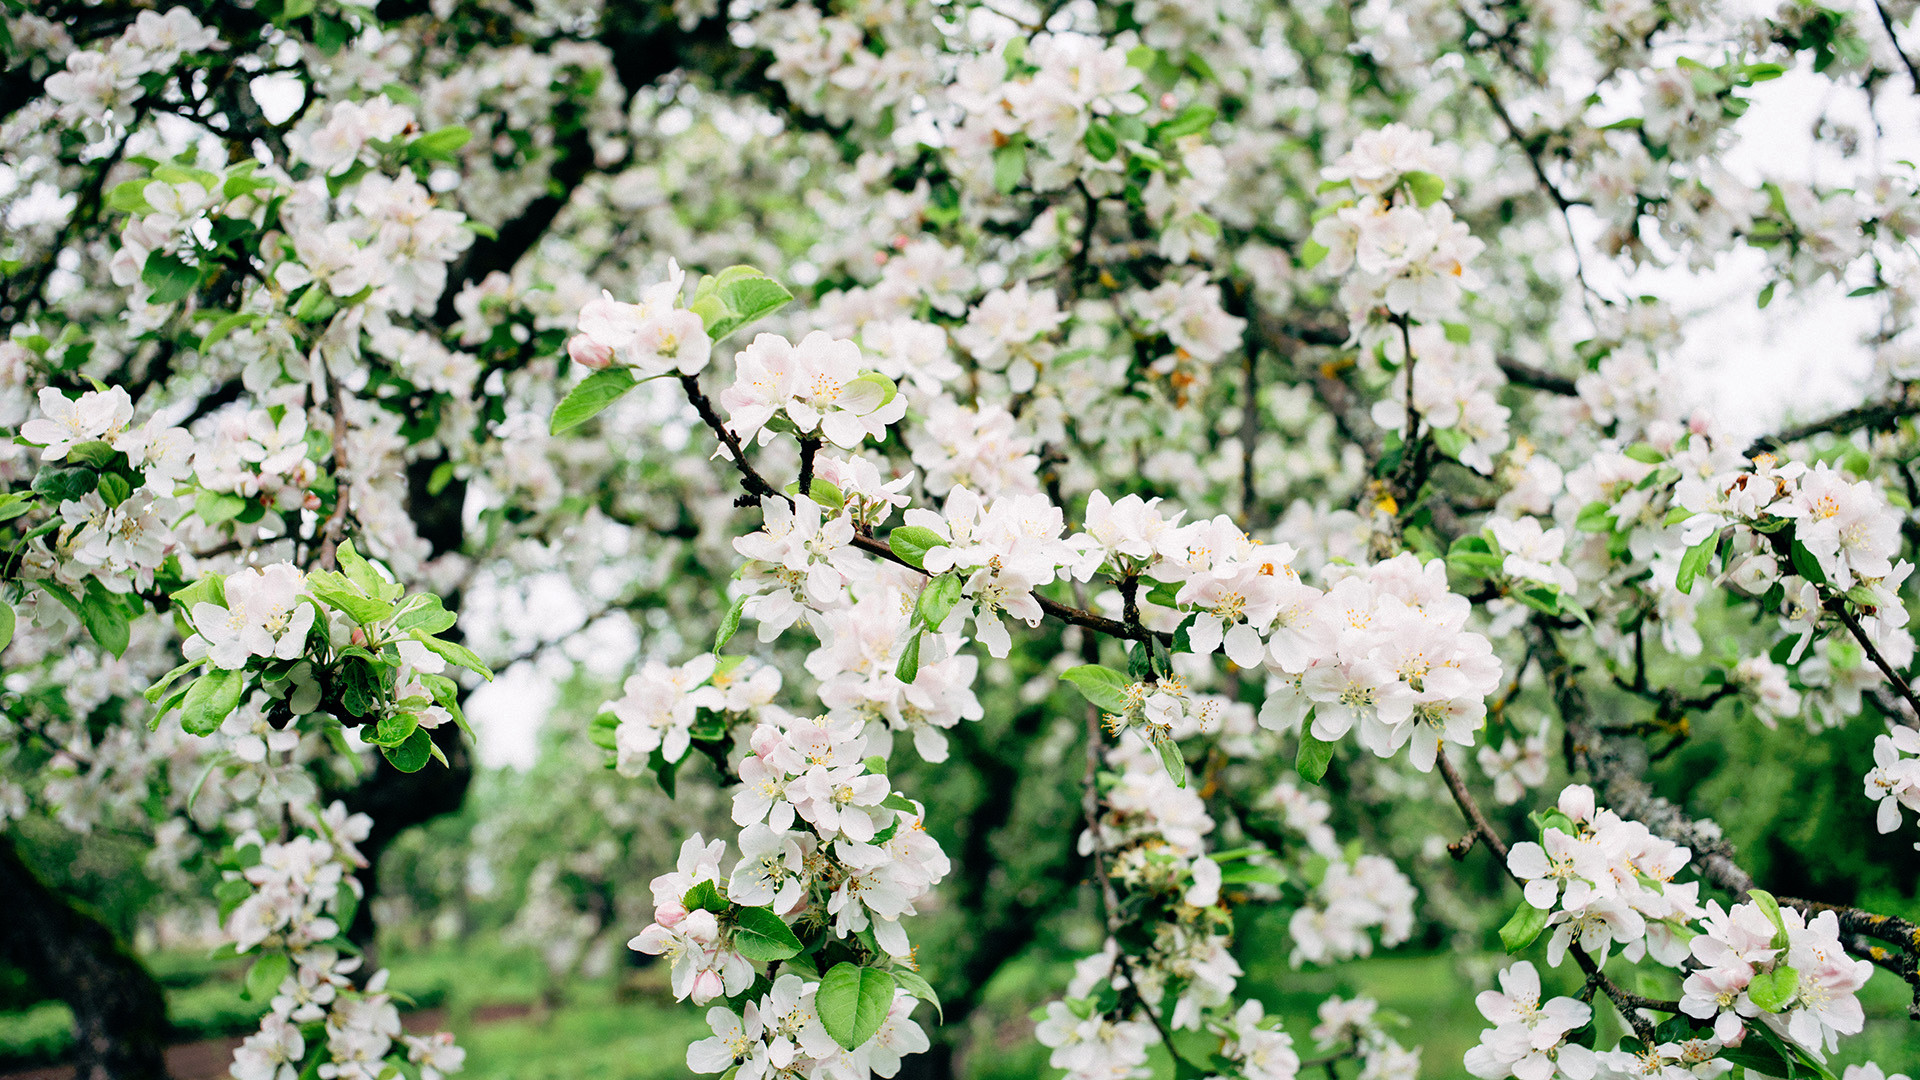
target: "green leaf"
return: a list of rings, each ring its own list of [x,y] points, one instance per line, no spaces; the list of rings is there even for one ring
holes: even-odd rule
[[[1176,740],[1169,736],[1157,733],[1153,739],[1154,746],[1170,778],[1174,780],[1177,788],[1186,788],[1188,780],[1188,770],[1184,756]]]
[[[1597,533],[1609,533],[1615,530],[1615,520],[1611,515],[1612,507],[1609,503],[1599,500],[1586,504],[1580,511],[1576,519],[1575,527],[1578,531]]]
[[[783,285],[752,266],[735,265],[701,281],[689,309],[700,315],[710,338],[716,343],[740,328],[771,313],[791,300],[791,292]]]
[[[1124,713],[1128,705],[1126,691],[1134,681],[1118,671],[1099,665],[1080,665],[1066,669],[1060,677],[1073,684],[1083,697],[1106,712]]]
[[[713,649],[716,654],[728,643],[738,630],[747,598],[743,596],[734,600],[716,632]]]
[[[129,617],[120,597],[107,591],[97,578],[88,578],[86,591],[79,602],[81,620],[96,643],[116,657],[123,656],[130,639]]]
[[[1666,456],[1650,444],[1644,443],[1636,443],[1629,446],[1624,452],[1625,456],[1635,461],[1646,464],[1657,465],[1666,462]]]
[[[822,977],[816,996],[816,1009],[823,1025],[839,1045],[850,1051],[861,1047],[876,1034],[890,1009],[896,983],[892,974],[880,969],[843,962],[836,965]]]
[[[414,773],[423,768],[432,755],[432,740],[426,729],[416,728],[399,746],[382,746],[382,753],[397,770],[404,773]]]
[[[1296,759],[1296,770],[1302,778],[1313,784],[1319,784],[1325,775],[1333,755],[1335,743],[1318,739],[1303,727],[1300,744]]]
[[[406,711],[397,711],[379,718],[375,726],[373,734],[369,741],[381,746],[396,747],[401,745],[417,731],[419,726],[419,718],[416,714]]]
[[[212,734],[239,705],[244,682],[244,672],[237,670],[213,669],[194,681],[187,691],[181,707],[183,728],[190,734],[203,737]]]
[[[1172,119],[1156,127],[1155,133],[1159,138],[1174,139],[1207,131],[1217,119],[1217,111],[1209,105],[1195,103],[1188,106]]]
[[[921,591],[916,601],[914,615],[918,624],[930,630],[938,631],[959,601],[964,584],[958,574],[947,574],[931,578]]]
[[[448,126],[420,136],[408,144],[407,151],[409,155],[420,159],[453,162],[457,160],[456,152],[471,140],[471,132],[463,126]]]
[[[336,892],[334,906],[336,924],[344,929],[351,926],[357,913],[359,903],[359,899],[349,881],[343,880]]]
[[[175,608],[190,614],[193,606],[202,603],[209,603],[223,608],[227,605],[224,596],[224,577],[217,573],[207,573],[196,581],[170,594],[170,601]]]
[[[1536,907],[1523,899],[1508,922],[1500,928],[1499,934],[1506,952],[1511,955],[1520,953],[1535,941],[1547,925],[1551,912]]]
[[[802,951],[803,945],[785,922],[768,907],[744,907],[735,912],[734,949],[751,961],[766,963],[788,959]]]
[[[116,452],[106,441],[94,440],[75,445],[69,448],[66,457],[67,463],[92,466],[98,468],[103,466],[112,459]]]
[[[1779,1013],[1792,1001],[1798,989],[1799,975],[1793,967],[1783,963],[1768,971],[1755,974],[1747,986],[1747,994],[1753,1004],[1770,1013]]]
[[[912,634],[897,663],[895,675],[902,683],[913,683],[917,678],[920,661],[921,645],[924,631],[917,629]]]
[[[575,386],[556,408],[550,422],[550,433],[557,435],[575,428],[609,406],[634,386],[637,382],[626,368],[608,368],[592,374]]]
[[[1690,593],[1699,574],[1708,568],[1719,542],[1719,534],[1716,532],[1689,548],[1683,556],[1677,573],[1676,588],[1681,594]]]
[[[337,562],[353,585],[364,595],[387,601],[398,600],[404,592],[404,587],[388,580],[371,563],[358,553],[350,539],[339,546],[337,553]]]
[[[889,547],[895,555],[913,567],[923,569],[925,553],[935,547],[948,545],[948,541],[931,529],[920,526],[900,526],[890,531],[888,538]]]
[[[493,680],[493,674],[488,666],[475,654],[465,646],[416,632],[413,638],[446,660],[476,673],[489,681]]]
[[[4,651],[10,643],[14,634],[16,626],[16,615],[12,605],[0,599],[0,651]]]
[[[391,618],[395,613],[394,605],[382,600],[370,598],[351,588],[341,575],[320,571],[309,576],[308,591],[311,595],[346,615],[363,626],[373,625]]]
[[[1769,306],[1774,295],[1777,282],[1770,282],[1758,293],[1757,304],[1758,308],[1763,309]]]
[[[31,490],[52,504],[78,500],[97,489],[99,475],[94,469],[85,467],[42,467],[34,477]]]
[[[994,187],[1003,194],[1009,194],[1017,187],[1024,176],[1026,168],[1027,148],[1023,142],[1013,142],[998,148],[993,152],[994,172]]]
[[[235,518],[247,508],[248,502],[244,497],[231,493],[203,491],[195,499],[195,511],[207,524],[217,526]]]
[[[447,611],[438,595],[425,594],[409,598],[392,624],[397,631],[411,633],[415,631],[430,634],[440,634],[451,628],[457,620],[454,613]]]
[[[110,189],[106,201],[111,209],[130,214],[145,215],[153,213],[154,209],[144,195],[144,188],[153,181],[149,178],[141,178],[122,182]]]
[[[1326,246],[1316,241],[1310,239],[1300,248],[1299,261],[1302,269],[1312,269],[1325,259],[1330,252]]]
[[[237,312],[223,314],[202,339],[198,349],[203,352],[239,328],[251,325],[264,320],[265,315],[255,312]]]
[[[1420,207],[1426,207],[1440,200],[1444,195],[1446,185],[1444,179],[1434,174],[1421,171],[1413,171],[1403,175],[1402,180]]]
[[[915,997],[931,1004],[935,1008],[937,1019],[943,1020],[943,1010],[937,994],[929,983],[916,972],[903,968],[896,968],[891,972],[899,987],[906,990]]]
[[[113,472],[102,473],[99,479],[98,491],[104,503],[109,507],[117,507],[126,501],[132,491],[131,482],[121,474]]]
[[[1824,570],[1818,560],[1800,540],[1794,538],[1790,547],[1790,558],[1796,572],[1816,585],[1826,585],[1827,579]]]
[[[1119,144],[1118,139],[1111,126],[1103,120],[1096,120],[1090,124],[1083,141],[1089,152],[1096,160],[1104,162],[1112,159],[1117,152]]]
[[[140,279],[152,289],[152,302],[159,304],[170,304],[185,298],[194,290],[199,280],[199,270],[175,256],[161,252],[153,252],[147,256]]]
[[[275,952],[263,954],[248,971],[245,978],[245,995],[248,1000],[258,1003],[271,1000],[281,984],[291,973],[291,963],[287,954]]]
[[[1789,948],[1790,941],[1785,922],[1777,899],[1769,892],[1755,889],[1748,892],[1749,900],[1761,909],[1775,927],[1775,934],[1770,947],[1783,952]]]
[[[731,904],[720,892],[714,881],[709,879],[698,881],[683,894],[682,905],[689,912],[696,910],[707,910],[717,915],[725,913]]]

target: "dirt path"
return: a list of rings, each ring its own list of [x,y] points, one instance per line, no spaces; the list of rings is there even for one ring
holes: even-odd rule
[[[168,1072],[172,1080],[226,1080],[233,1052],[242,1042],[241,1038],[233,1037],[178,1044],[168,1047],[165,1057]],[[444,1007],[406,1014],[403,1018],[403,1025],[409,1033],[428,1033],[445,1029],[449,1013]],[[523,1017],[532,1013],[532,1006],[524,1004],[497,1004],[478,1008],[472,1013],[471,1023],[488,1023]],[[73,1068],[68,1064],[0,1074],[0,1080],[72,1080]]]

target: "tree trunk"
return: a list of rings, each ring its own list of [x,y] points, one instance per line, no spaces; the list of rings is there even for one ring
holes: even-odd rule
[[[373,909],[378,892],[378,868],[381,855],[389,844],[407,829],[459,809],[473,776],[473,759],[458,727],[448,722],[430,733],[449,761],[444,767],[433,761],[417,772],[404,774],[378,758],[373,771],[360,784],[341,796],[350,812],[366,812],[374,821],[368,839],[357,845],[369,864],[355,874],[364,888],[364,898],[345,934],[354,944],[364,950],[367,959],[359,977],[369,977],[378,967]]]
[[[159,985],[137,960],[125,951],[107,926],[75,908],[45,885],[22,860],[11,837],[0,833],[0,895],[7,899],[6,917],[0,920],[0,952],[34,981],[66,1003],[74,1015],[76,1080],[166,1080],[163,1045],[167,1027],[165,1001]]]

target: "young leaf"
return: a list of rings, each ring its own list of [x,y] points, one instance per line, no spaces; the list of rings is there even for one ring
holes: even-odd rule
[[[1420,207],[1429,206],[1443,197],[1446,185],[1444,179],[1431,173],[1416,171],[1405,173],[1402,179]]]
[[[902,683],[913,683],[917,678],[920,661],[921,645],[924,631],[916,629],[910,638],[897,663],[895,675]]]
[[[1074,685],[1087,700],[1107,712],[1120,713],[1125,711],[1128,703],[1125,691],[1132,683],[1124,674],[1099,665],[1080,665],[1065,670],[1061,677]]]
[[[1747,988],[1748,997],[1754,1005],[1768,1012],[1777,1013],[1783,1010],[1793,999],[1798,988],[1799,978],[1798,972],[1792,967],[1783,963],[1768,971],[1754,974]]]
[[[395,768],[404,773],[413,773],[422,769],[432,755],[432,741],[426,729],[417,728],[398,746],[382,747],[382,753]]]
[[[717,654],[731,639],[738,630],[747,597],[743,596],[734,600],[716,633],[712,651]]]
[[[915,997],[932,1004],[936,1011],[936,1018],[943,1021],[943,1010],[937,994],[928,982],[916,972],[903,968],[892,970],[892,974],[899,987],[906,990]]]
[[[245,980],[245,996],[254,1003],[265,1002],[273,997],[282,982],[291,972],[291,963],[286,953],[264,953],[248,970]]]
[[[744,907],[735,912],[734,949],[749,960],[762,963],[788,959],[798,954],[804,947],[785,922],[768,907]]]
[[[493,674],[488,666],[474,653],[463,645],[416,632],[413,638],[446,660],[474,672],[489,681],[493,680]]]
[[[141,280],[153,289],[152,302],[156,304],[170,304],[183,299],[191,293],[199,281],[199,271],[176,256],[160,252],[154,252],[148,255],[143,266]]]
[[[183,727],[190,735],[203,736],[211,735],[238,706],[244,682],[244,673],[237,670],[215,669],[195,680],[188,689],[181,706]]]
[[[636,381],[628,370],[621,368],[607,368],[589,376],[573,388],[556,408],[550,422],[550,433],[557,435],[573,429],[609,406],[634,386]]]
[[[1300,745],[1296,759],[1296,770],[1303,779],[1315,784],[1319,784],[1328,769],[1333,753],[1335,743],[1319,740],[1303,727]]]
[[[938,631],[960,599],[964,583],[957,573],[933,577],[923,588],[916,601],[914,616],[917,622],[926,629]]]
[[[879,969],[843,962],[836,965],[822,977],[816,996],[816,1009],[823,1025],[839,1045],[850,1051],[862,1046],[877,1033],[891,1006],[895,984],[893,974]]]
[[[1681,593],[1690,593],[1698,575],[1708,567],[1719,542],[1719,536],[1717,532],[1689,548],[1683,556],[1677,572],[1676,590]]]
[[[1175,739],[1164,735],[1157,735],[1153,741],[1156,749],[1170,777],[1179,788],[1186,788],[1188,779],[1188,770],[1184,756]]]
[[[890,531],[888,538],[889,547],[895,555],[916,568],[924,568],[925,553],[933,548],[947,545],[948,541],[932,530],[921,526],[900,526]]]
[[[1534,942],[1544,930],[1551,913],[1523,900],[1507,923],[1501,927],[1499,933],[1506,952],[1511,955],[1521,952]]]

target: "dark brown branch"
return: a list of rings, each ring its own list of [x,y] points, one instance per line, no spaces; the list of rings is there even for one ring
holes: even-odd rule
[[[1882,24],[1896,53],[1907,70],[1913,85],[1915,94],[1920,96],[1920,68],[1906,52],[1899,40],[1894,19],[1884,3],[1877,0],[1875,6]]]
[[[1500,358],[1498,365],[1511,384],[1563,396],[1577,396],[1577,387],[1574,379],[1547,371],[1514,359]]]
[[[1906,399],[1908,395],[1900,392],[1891,400],[1864,404],[1825,418],[1789,427],[1777,433],[1757,437],[1745,450],[1749,458],[1778,449],[1821,433],[1846,434],[1856,430],[1885,431],[1895,429],[1902,420],[1914,414],[1914,405]]]

